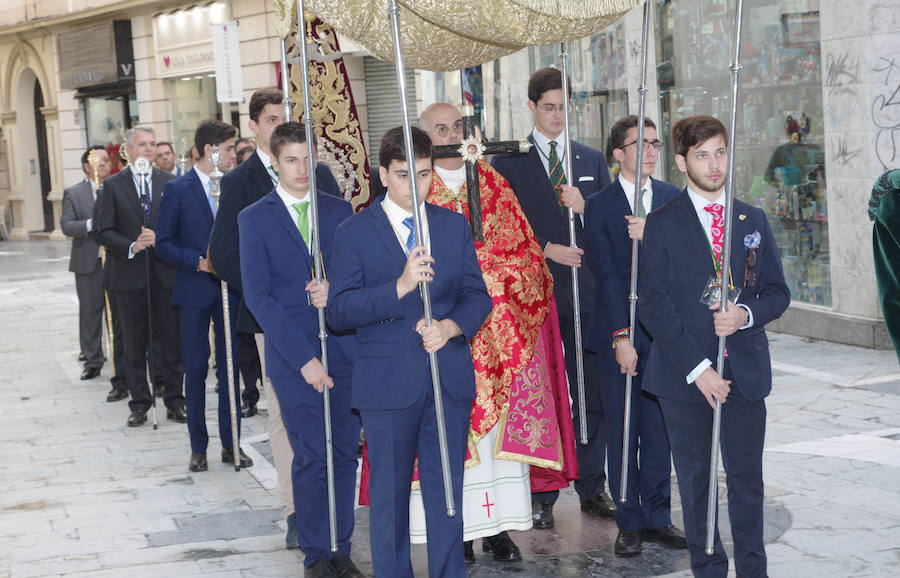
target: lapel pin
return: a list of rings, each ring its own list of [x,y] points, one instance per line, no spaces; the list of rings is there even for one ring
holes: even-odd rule
[[[746,219],[746,215],[744,214],[739,214],[739,220],[743,220],[742,221]]]

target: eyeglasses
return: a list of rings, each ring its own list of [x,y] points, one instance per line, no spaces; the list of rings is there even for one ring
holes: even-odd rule
[[[428,132],[433,132],[437,134],[442,137],[448,137],[451,133],[459,134],[463,134],[463,122],[461,118],[452,124],[452,127],[445,124],[439,124],[435,126],[433,130]]]
[[[562,112],[564,108],[564,104],[556,104],[544,103],[546,104],[537,105],[537,108],[541,109],[544,112],[549,113],[558,112]],[[573,107],[570,102],[569,110],[571,111]]]
[[[664,146],[663,142],[659,140],[650,141],[645,138],[643,142],[645,147],[652,147],[657,151],[661,151]],[[638,141],[636,140],[632,142],[619,147],[623,150],[633,145],[636,145]]]

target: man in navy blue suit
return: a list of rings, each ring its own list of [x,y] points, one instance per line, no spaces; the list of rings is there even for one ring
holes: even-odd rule
[[[562,77],[559,69],[546,68],[536,71],[530,78],[528,88],[528,106],[534,117],[535,129],[528,138],[534,146],[527,155],[494,157],[493,165],[507,180],[515,193],[542,248],[552,275],[566,362],[566,368],[573,404],[574,429],[580,430],[578,404],[571,266],[579,267],[579,284],[583,327],[589,327],[595,281],[591,269],[581,267],[584,243],[582,218],[584,199],[611,183],[603,153],[572,140],[569,152],[564,141]],[[613,517],[616,505],[604,491],[605,473],[606,433],[597,372],[597,361],[594,353],[586,350],[583,361],[585,380],[585,410],[589,444],[576,444],[579,478],[574,484],[581,501],[582,511],[604,517]],[[535,488],[533,479],[532,494],[534,528],[548,529],[554,526],[552,508],[558,496],[558,488]],[[577,248],[569,247],[569,228],[566,207],[571,207],[577,214],[575,221]],[[572,180],[577,186],[565,183],[563,167],[567,153],[572,155]]]
[[[235,161],[234,149],[235,127],[219,121],[211,120],[200,124],[195,133],[194,143],[200,154],[198,162],[184,175],[166,184],[161,204],[157,233],[157,255],[176,268],[171,303],[180,309],[182,337],[181,354],[185,372],[185,393],[188,423],[191,444],[190,471],[206,471],[208,466],[206,452],[209,440],[205,417],[206,383],[210,353],[209,326],[211,318],[214,324],[217,377],[219,383],[227,384],[226,367],[225,336],[220,285],[213,277],[207,253],[209,238],[217,210],[209,174],[214,169],[209,157],[213,146],[218,146],[222,159],[220,169],[228,169]],[[218,420],[223,463],[235,463],[227,387],[220,387],[218,393]],[[242,468],[252,466],[252,461],[240,450],[239,457]],[[237,341],[232,339],[234,366],[237,367]],[[229,298],[232,310],[236,309],[238,300]],[[236,395],[240,388],[237,374],[235,374]]]
[[[638,322],[634,329],[633,340],[629,338],[629,295],[633,240],[642,241],[646,215],[679,195],[677,187],[651,178],[663,143],[658,139],[655,124],[647,117],[644,123],[641,204],[634,210],[637,166],[638,117],[631,115],[617,121],[610,131],[610,149],[620,168],[617,180],[587,200],[585,210],[586,259],[596,276],[597,283],[591,324],[586,333],[585,346],[595,352],[599,363],[600,385],[607,429],[609,486],[614,497],[619,497],[622,459],[625,400],[625,371],[633,376],[631,403],[631,433],[629,443],[629,471],[626,504],[618,503],[616,520],[619,531],[614,548],[616,554],[623,556],[638,555],[642,550],[642,531],[646,540],[661,542],[670,547],[686,548],[683,533],[672,526],[670,517],[671,473],[671,458],[661,411],[655,397],[641,390],[641,381],[650,339]]]
[[[765,577],[767,564],[763,538],[763,500],[762,457],[766,416],[765,396],[771,391],[771,369],[765,325],[785,312],[790,300],[775,239],[763,210],[737,200],[733,204],[731,270],[721,274],[721,257],[724,239],[724,185],[728,170],[726,129],[713,117],[698,116],[680,120],[671,131],[676,164],[689,185],[679,196],[651,214],[647,220],[640,260],[640,320],[653,339],[644,372],[643,388],[658,397],[669,437],[683,506],[686,535],[694,576],[725,577],[728,572],[728,560],[716,529],[713,556],[704,554],[713,411],[717,401],[721,402],[721,451],[727,476],[728,504],[737,575],[744,577]],[[714,284],[741,289],[735,303],[729,295],[725,312],[718,312],[719,304],[706,297]],[[724,379],[713,368],[719,337],[727,337]]]
[[[238,226],[237,217],[239,212],[265,196],[278,184],[279,176],[273,165],[270,138],[276,128],[285,122],[283,92],[274,86],[254,91],[249,104],[249,127],[256,137],[257,145],[256,152],[223,178],[219,211],[210,238],[210,259],[219,278],[225,280],[231,289],[240,294],[242,290]],[[246,302],[242,301],[239,310],[231,315],[236,315],[237,332],[255,334],[263,377],[263,387],[268,403],[269,412],[267,426],[278,479],[278,495],[285,505],[284,514],[287,522],[286,545],[288,549],[298,548],[296,524],[290,475],[293,454],[276,396],[270,381],[265,376],[265,349],[262,330],[247,308]],[[334,179],[327,166],[320,163],[316,167],[317,187],[327,192]],[[256,411],[254,398],[248,398],[248,416]]]
[[[379,155],[381,181],[386,184],[388,194],[340,226],[336,234],[329,321],[336,329],[357,329],[359,348],[353,375],[352,405],[360,411],[368,445],[371,470],[370,488],[371,500],[370,531],[375,576],[411,578],[409,523],[409,500],[416,458],[426,517],[430,577],[461,578],[465,576],[462,516],[449,518],[446,513],[428,353],[437,352],[450,462],[453,497],[457,506],[462,505],[462,482],[471,407],[475,394],[475,377],[469,343],[489,314],[493,304],[485,286],[466,218],[454,212],[423,203],[432,179],[431,140],[423,130],[412,128],[415,160],[412,172],[407,162],[402,131],[398,126],[384,134]],[[434,323],[426,327],[418,283],[429,283]],[[424,222],[425,246],[415,246],[412,211],[417,209]],[[414,177],[418,185],[420,206],[413,208],[409,182]]]
[[[309,159],[304,125],[290,121],[277,127],[271,137],[272,165],[279,175],[279,183],[270,194],[239,213],[241,267],[245,301],[266,335],[266,371],[277,396],[294,454],[291,479],[298,522],[299,543],[305,554],[306,577],[334,576],[357,577],[363,576],[349,558],[354,521],[354,503],[360,419],[351,411],[350,392],[356,341],[354,334],[327,337],[328,371],[322,364],[317,310],[327,306],[328,281],[316,282],[312,276],[313,259],[310,254],[309,194],[317,194],[319,213],[319,240],[326,276],[333,270],[332,248],[337,225],[352,215],[351,204],[320,191],[309,192]],[[330,552],[325,432],[322,390],[330,388],[334,460],[338,553]]]

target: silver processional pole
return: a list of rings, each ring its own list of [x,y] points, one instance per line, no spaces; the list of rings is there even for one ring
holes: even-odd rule
[[[743,0],[737,0],[735,11],[733,54],[733,61],[730,67],[732,79],[732,111],[729,129],[728,158],[728,170],[724,211],[724,233],[720,286],[720,312],[726,312],[730,285],[730,268],[732,240],[731,235],[733,223],[732,209],[733,205],[734,182],[735,133],[737,124],[739,79],[741,70],[740,57]],[[705,551],[709,557],[714,553],[714,539],[717,514],[718,472],[721,419],[721,402],[717,400],[716,407],[714,411],[708,493],[706,538]],[[718,341],[717,356],[717,372],[720,377],[724,377],[725,347],[726,337],[720,337]]]
[[[304,0],[297,0],[298,40],[301,49],[304,104],[304,115],[309,167],[309,199],[310,249],[313,261],[314,277],[317,283],[322,283],[324,267],[320,249],[320,232],[315,167],[315,153],[310,92],[308,48],[306,42]],[[323,389],[323,401],[326,453],[326,466],[330,545],[332,553],[338,552],[332,429],[330,390],[326,385]],[[327,332],[324,308],[318,308],[319,337],[321,348],[321,362],[327,375],[328,369],[327,342]]]
[[[223,314],[223,327],[225,347],[228,395],[232,437],[232,452],[235,472],[240,471],[240,452],[235,385],[235,378],[232,352],[233,352],[230,308],[227,283],[221,279],[220,284]],[[211,194],[216,200],[217,209],[221,196],[220,180],[225,174],[219,169],[220,155],[217,145],[213,145],[209,158],[213,168],[209,175],[211,183]]]
[[[151,260],[150,247],[144,248],[145,256],[145,268],[146,276],[148,331],[147,354],[147,362],[152,403],[153,430],[158,429],[158,420],[156,400],[156,386],[154,381],[153,334],[153,318],[150,277]],[[152,175],[152,168],[149,160],[143,157],[139,157],[134,162],[134,170],[140,177],[140,193],[142,202],[144,229],[151,226],[149,215],[147,210],[148,204],[152,207],[152,200],[146,189],[148,176]]]
[[[281,76],[283,96],[283,102],[285,117],[283,122],[290,122],[292,119],[292,102],[290,98],[290,83],[288,70],[287,51],[285,38],[281,38],[280,43],[281,52],[280,56]]]
[[[571,267],[574,316],[577,392],[579,411],[579,436],[581,445],[587,445],[589,441],[587,431],[585,401],[584,360],[582,336],[580,294],[579,287],[578,267]],[[561,41],[560,46],[561,75],[562,81],[564,128],[563,137],[565,144],[564,161],[564,167],[566,182],[571,185],[573,176],[569,117],[569,109],[570,103],[568,77],[568,56],[566,43]],[[577,248],[575,220],[575,213],[572,208],[568,208],[567,213],[569,228],[569,247]]]
[[[644,6],[642,31],[640,85],[639,90],[639,108],[637,130],[637,162],[634,192],[633,215],[637,215],[643,201],[643,177],[645,102],[646,104],[648,43],[651,2],[646,0]],[[630,455],[630,447],[633,377],[630,373],[626,372],[621,472],[620,481],[620,503],[625,504],[627,500],[627,489]],[[631,344],[635,345],[638,267],[639,240],[632,239],[632,248],[629,298],[629,337]]]
[[[417,246],[425,245],[423,224],[421,218],[415,171],[415,157],[409,116],[402,50],[400,41],[399,24],[399,8],[396,0],[389,0],[389,14],[391,23],[394,52],[403,121],[402,125],[405,143],[406,155],[410,177],[410,190],[413,208],[415,242]],[[452,488],[450,465],[438,366],[438,357],[434,351],[429,354],[440,455],[443,479],[446,509],[448,517],[454,517],[456,513]],[[433,322],[429,287],[427,283],[421,282],[419,288],[423,303],[425,323],[430,326]]]

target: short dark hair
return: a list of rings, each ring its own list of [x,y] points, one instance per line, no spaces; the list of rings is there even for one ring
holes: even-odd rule
[[[252,143],[249,138],[245,137],[241,137],[236,139],[235,144],[235,149],[239,148],[242,144],[246,144],[250,145],[250,148],[253,148]]]
[[[711,138],[721,135],[727,141],[727,130],[719,120],[710,116],[693,116],[678,121],[672,128],[672,143],[676,155],[686,156],[689,149]]]
[[[546,91],[562,89],[562,75],[560,70],[552,67],[547,67],[538,70],[530,76],[528,86],[528,99],[536,104]],[[569,97],[571,97],[572,91],[571,80],[568,84]]]
[[[282,91],[275,87],[268,87],[257,90],[252,94],[249,105],[249,116],[251,121],[258,122],[261,113],[266,105],[275,104],[279,105],[283,104],[284,95]]]
[[[106,151],[106,147],[99,145],[93,145],[88,148],[83,154],[81,158],[81,165],[83,170],[84,165],[88,163],[88,159],[92,150],[101,150]]]
[[[270,141],[270,145],[273,156],[277,159],[281,149],[284,145],[293,143],[302,144],[307,143],[305,123],[292,121],[281,124],[274,130]],[[315,151],[317,145],[315,135],[313,135],[313,148]]]
[[[218,120],[208,120],[201,123],[195,131],[194,144],[198,152],[198,157],[203,158],[206,145],[218,145],[236,135],[236,130],[233,126]]]
[[[610,155],[612,150],[620,149],[624,146],[627,133],[630,129],[638,126],[638,117],[635,115],[630,115],[616,121],[612,127],[610,133],[609,141]],[[644,121],[644,127],[656,129],[656,125],[650,118],[645,116]]]
[[[175,154],[174,148],[171,142],[163,141],[161,142],[157,142],[156,145],[157,148],[161,146],[165,146],[169,148],[172,153]]]
[[[255,150],[251,147],[245,147],[238,152],[236,156],[236,164],[240,164],[244,162]]]
[[[393,161],[407,162],[407,160],[403,127],[399,126],[386,131],[381,141],[379,153],[379,165],[387,169]],[[413,152],[416,159],[432,158],[432,146],[430,138],[427,133],[417,127],[411,127]]]

